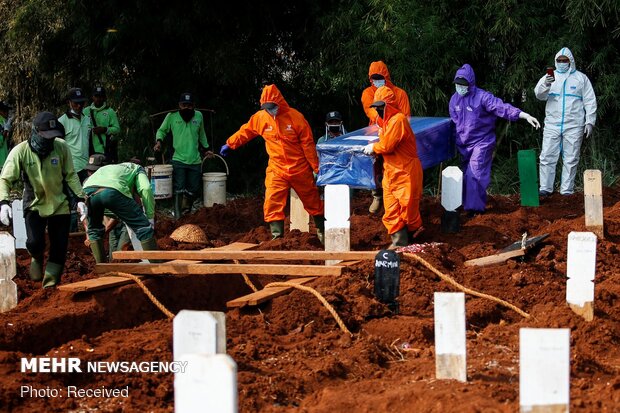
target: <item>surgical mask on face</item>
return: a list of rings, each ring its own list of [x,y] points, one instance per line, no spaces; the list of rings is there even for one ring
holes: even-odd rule
[[[54,147],[54,138],[45,138],[41,136],[33,129],[31,137],[29,141],[30,146],[33,151],[42,158],[46,158],[52,151]]]
[[[194,116],[195,112],[195,110],[190,108],[182,108],[184,109],[180,109],[179,112],[182,118],[186,123],[190,121]]]
[[[565,73],[569,70],[570,66],[570,62],[556,62],[556,68],[557,72],[561,73]]]
[[[332,133],[333,134],[340,133],[341,131],[341,125],[328,125],[328,131]]]
[[[457,84],[455,84],[455,88],[457,93],[461,96],[465,96],[468,92],[468,86]]]
[[[373,85],[378,88],[384,86],[385,86],[385,79],[373,79]]]
[[[275,117],[277,115],[279,107],[277,106],[271,109],[265,109],[271,116]]]

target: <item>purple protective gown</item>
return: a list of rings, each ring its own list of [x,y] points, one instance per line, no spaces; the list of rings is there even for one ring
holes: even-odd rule
[[[450,100],[449,107],[450,117],[456,125],[457,136],[456,145],[462,157],[464,176],[463,206],[466,211],[484,211],[487,197],[486,191],[489,185],[493,151],[496,143],[495,128],[496,118],[501,117],[510,121],[518,121],[521,110],[504,102],[489,92],[476,87],[475,76],[473,69],[469,64],[465,64],[455,73],[455,78],[465,78],[469,83],[469,91],[464,97],[455,92]]]

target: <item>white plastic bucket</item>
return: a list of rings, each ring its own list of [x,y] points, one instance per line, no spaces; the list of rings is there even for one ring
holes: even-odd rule
[[[203,201],[205,207],[210,207],[215,204],[226,205],[226,188],[227,174],[222,172],[211,172],[203,174]]]
[[[151,187],[155,199],[167,199],[172,198],[173,194],[172,178],[173,170],[172,165],[152,165],[147,167],[150,171],[150,179]]]

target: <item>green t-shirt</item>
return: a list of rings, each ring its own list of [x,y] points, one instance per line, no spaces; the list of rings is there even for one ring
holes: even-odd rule
[[[151,219],[154,217],[155,205],[154,197],[148,177],[144,169],[139,165],[129,162],[124,163],[104,166],[93,173],[84,183],[84,188],[97,187],[113,188],[132,199],[135,192],[140,196],[147,218]]]
[[[83,114],[80,118],[64,113],[58,120],[64,127],[65,131],[65,135],[64,139],[70,149],[73,161],[74,168],[76,172],[80,172],[88,164],[89,152],[89,140],[91,125],[90,117]]]
[[[85,108],[82,114],[90,119],[92,111],[97,126],[107,128],[106,133],[98,135],[92,133],[92,142],[95,153],[105,153],[106,134],[112,137],[120,132],[120,126],[116,112],[106,104],[98,108],[92,104]]]
[[[62,140],[57,138],[54,142],[54,150],[43,160],[31,149],[28,141],[22,142],[13,148],[9,154],[0,175],[0,201],[9,201],[10,188],[24,173],[24,191],[23,196],[24,208],[38,211],[41,217],[64,214],[70,214],[69,206],[64,184],[79,198],[84,198],[84,194],[77,175],[74,169],[71,155],[68,145]]]
[[[163,140],[168,133],[172,131],[173,140],[174,154],[172,160],[186,164],[193,165],[201,163],[200,153],[198,148],[199,144],[208,149],[208,144],[205,132],[202,113],[196,110],[194,116],[189,122],[185,122],[178,111],[170,113],[166,116],[156,135],[156,140]]]
[[[5,162],[8,155],[8,144],[7,139],[4,135],[4,126],[6,122],[6,119],[2,116],[0,114],[0,170],[1,170]]]

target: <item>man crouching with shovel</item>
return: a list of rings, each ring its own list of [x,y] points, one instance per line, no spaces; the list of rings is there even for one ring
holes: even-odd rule
[[[94,154],[90,156],[88,164],[85,168],[90,174],[84,184],[84,191],[88,198],[89,209],[88,220],[88,236],[90,244],[96,263],[106,262],[106,257],[103,238],[105,233],[103,222],[104,213],[107,209],[126,224],[136,235],[142,246],[143,250],[154,250],[158,249],[156,240],[154,236],[154,220],[155,202],[149,180],[145,171],[141,166],[130,162],[104,166],[106,157],[102,154]],[[141,199],[144,209],[134,199],[135,194]]]

